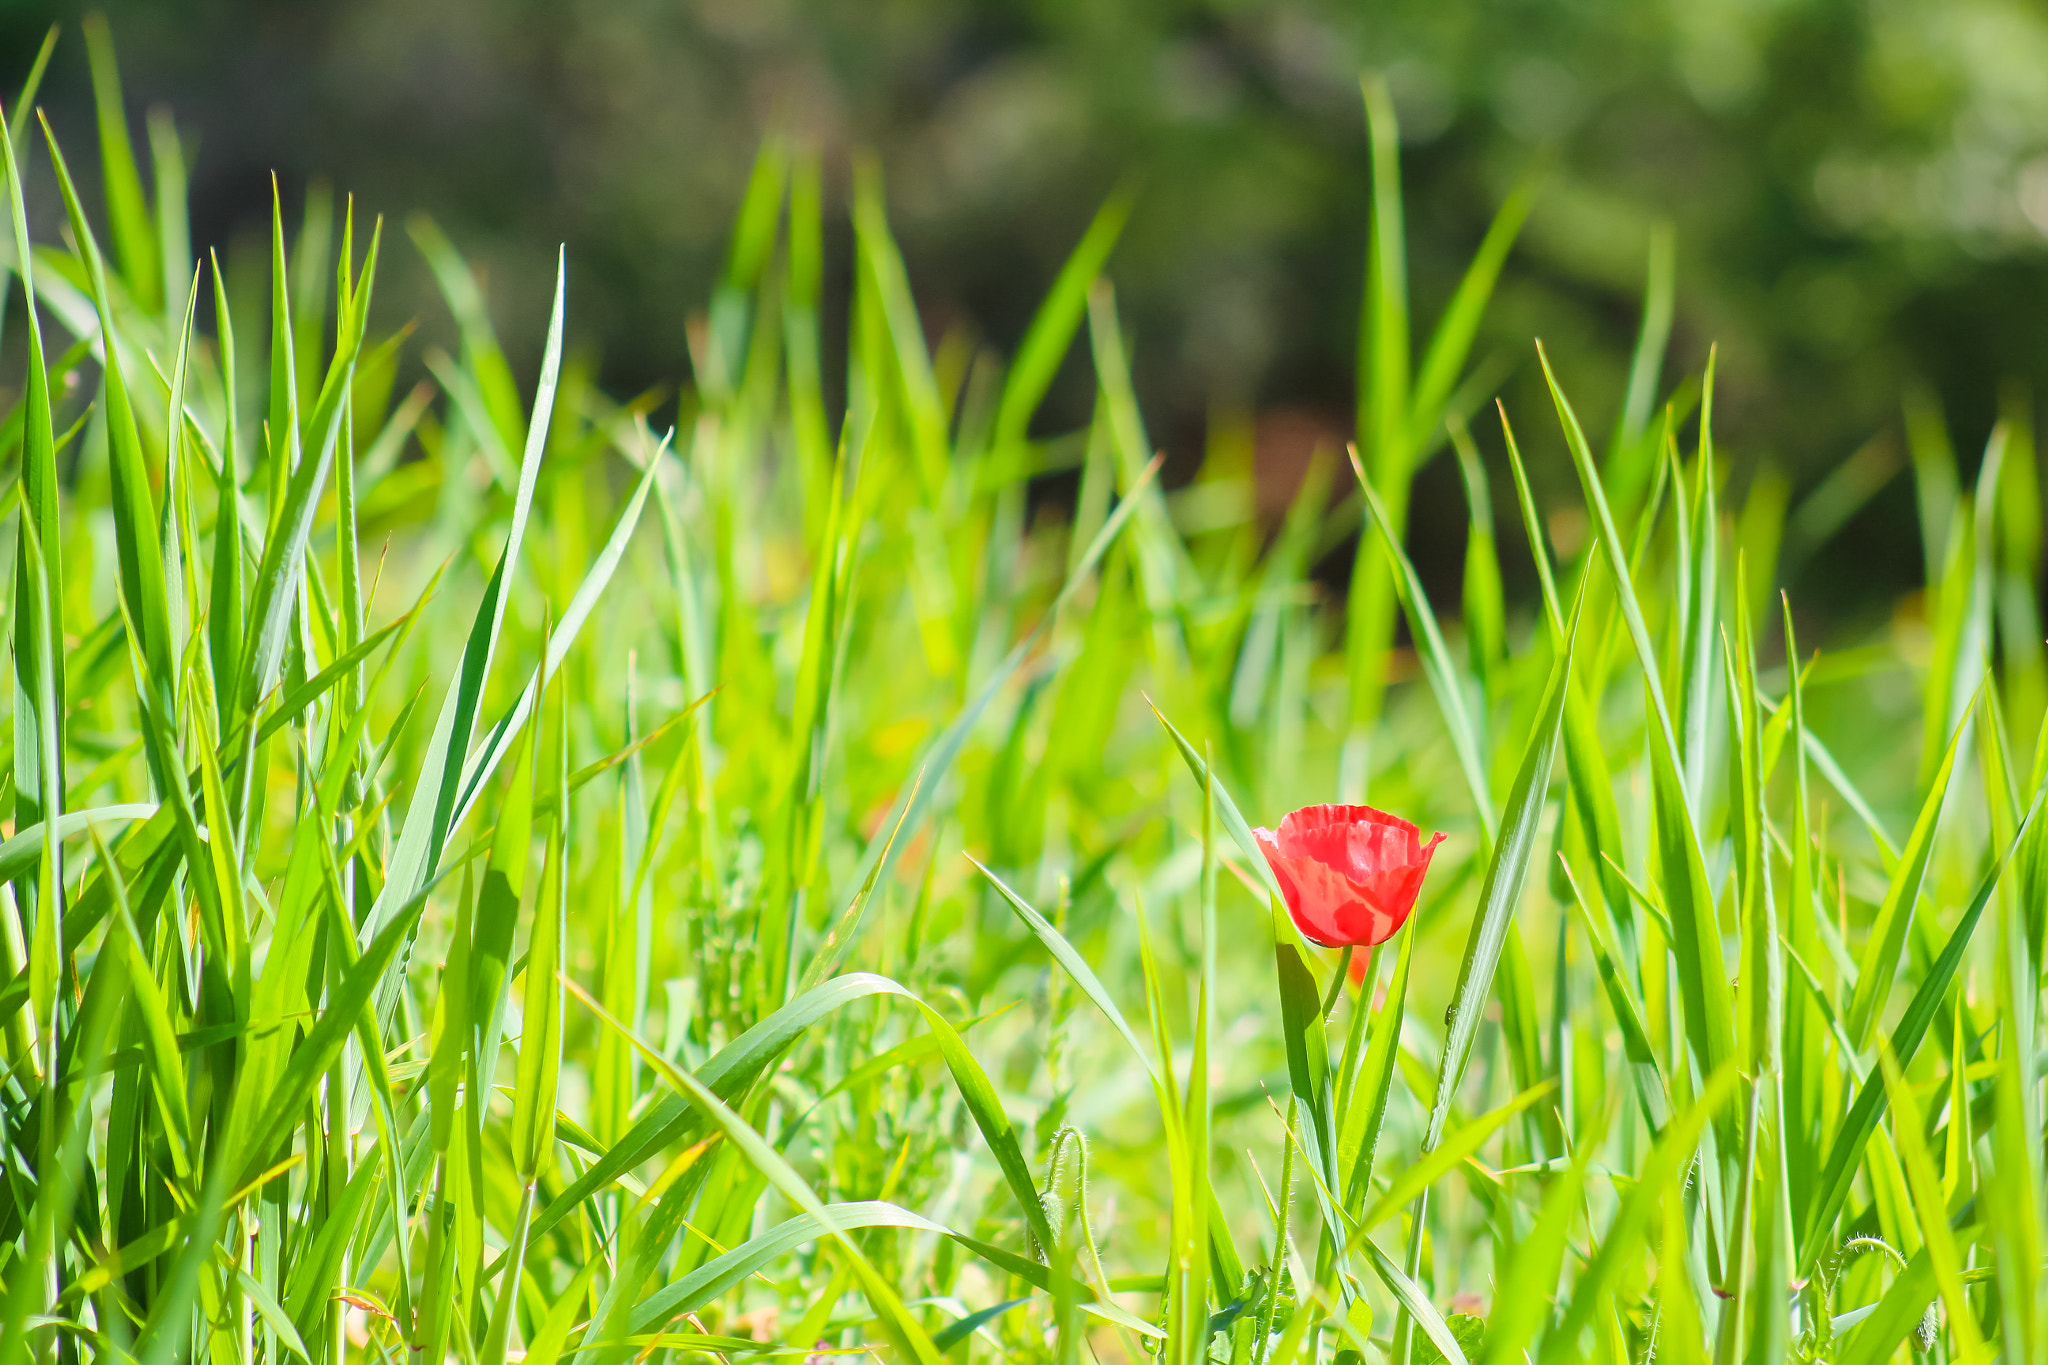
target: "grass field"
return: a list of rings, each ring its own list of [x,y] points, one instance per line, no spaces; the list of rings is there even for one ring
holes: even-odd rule
[[[0,1360],[636,1362],[866,1352],[894,1361],[1733,1361],[2044,1360],[2040,979],[2048,920],[2040,494],[2029,424],[2015,408],[1967,489],[1933,412],[1909,412],[1929,588],[1881,634],[1816,654],[1773,586],[1786,541],[1848,515],[1850,481],[1790,506],[1782,484],[1713,448],[1710,374],[1664,375],[1672,258],[1652,252],[1641,340],[1619,412],[1573,411],[1570,356],[1541,356],[1554,410],[1497,413],[1472,337],[1530,198],[1515,196],[1438,316],[1409,314],[1392,111],[1368,85],[1375,157],[1356,460],[1320,459],[1277,527],[1255,518],[1249,443],[1219,435],[1191,484],[1162,489],[1106,271],[1126,205],[1102,209],[1013,355],[923,333],[873,168],[857,176],[844,412],[826,402],[820,165],[781,142],[762,150],[673,422],[607,399],[562,351],[562,288],[538,378],[507,364],[478,281],[432,223],[368,224],[323,200],[280,208],[268,260],[224,271],[189,245],[181,143],[164,118],[132,145],[105,29],[86,27],[101,104],[99,214],[87,216],[27,91],[8,107],[12,266],[4,454],[11,652],[0,901]],[[1247,827],[1333,800],[1366,800],[1447,834],[1414,916],[1347,987],[1346,960],[1299,938]],[[1431,601],[1400,550],[1415,473],[1455,460],[1471,507],[1460,602]],[[380,256],[422,252],[460,332],[455,355],[421,348],[372,296]],[[1089,427],[1045,438],[1033,416],[1075,347],[1098,385]],[[20,184],[55,167],[69,230],[30,241]],[[1504,605],[1500,551],[1528,537],[1541,599]],[[1079,474],[1072,510],[1031,495],[1056,470]],[[1343,591],[1313,570],[1358,545]],[[1527,478],[1507,421],[1552,465]]]

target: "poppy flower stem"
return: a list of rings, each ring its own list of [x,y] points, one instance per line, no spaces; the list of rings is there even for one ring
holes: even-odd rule
[[[1345,945],[1336,971],[1333,976],[1328,992],[1322,1003],[1322,1014],[1326,1019],[1331,1015],[1342,992],[1344,982],[1350,971],[1355,945]]]

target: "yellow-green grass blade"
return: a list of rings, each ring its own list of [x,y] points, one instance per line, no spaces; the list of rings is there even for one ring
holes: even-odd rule
[[[1666,900],[1676,933],[1671,945],[1678,962],[1686,1034],[1704,1070],[1713,1071],[1731,1054],[1735,1043],[1732,994],[1723,960],[1715,899],[1709,887],[1678,732],[1667,704],[1655,651],[1640,606],[1634,576],[1619,550],[1621,541],[1606,494],[1581,427],[1539,344],[1546,380],[1614,580],[1622,614],[1643,672],[1651,718],[1650,750],[1655,837],[1660,863],[1666,870]]]
[[[174,657],[172,650],[167,592],[157,540],[159,521],[149,473],[125,379],[121,340],[104,264],[60,151],[45,121],[45,134],[72,231],[85,260],[103,341],[103,388],[107,406],[106,425],[123,603],[130,614],[151,687],[165,689],[174,687]]]
[[[1548,1320],[1572,1226],[1581,1211],[1588,1165],[1599,1146],[1600,1133],[1592,1133],[1582,1142],[1562,1176],[1547,1189],[1528,1238],[1521,1242],[1500,1283],[1478,1365],[1521,1361],[1528,1346]]]
[[[28,112],[36,107],[36,96],[47,73],[50,60],[56,49],[62,25],[53,23],[46,33],[15,102],[15,112],[11,121],[7,123],[7,135],[18,147],[28,130],[30,116]],[[27,262],[28,258],[25,253],[17,259]]]
[[[1504,264],[1535,202],[1537,182],[1531,175],[1520,180],[1496,212],[1480,244],[1432,333],[1414,380],[1408,435],[1410,450],[1421,450],[1434,427],[1446,417],[1446,405],[1457,384]],[[1455,441],[1458,427],[1450,428]]]
[[[1491,495],[1484,468],[1462,418],[1446,418],[1468,506],[1468,518],[1463,605],[1468,657],[1483,701],[1489,692],[1488,679],[1504,657],[1506,649],[1503,596],[1491,505]]]
[[[1923,1118],[1898,1060],[1889,1048],[1879,1045],[1879,1063],[1892,1114],[1892,1133],[1924,1240],[1924,1246],[1946,1313],[1947,1324],[1957,1343],[1957,1359],[1970,1365],[1989,1358],[1987,1345],[1978,1326],[1974,1308],[1965,1295],[1961,1276],[1963,1260],[1950,1228],[1947,1205],[1939,1177],[1922,1135]],[[1951,1115],[1952,1124],[1960,1116]]]
[[[1455,1335],[1422,1286],[1369,1238],[1361,1244],[1368,1264],[1395,1298],[1403,1312],[1420,1328],[1448,1365],[1467,1365],[1467,1360]],[[1402,1330],[1397,1327],[1396,1347],[1397,1353],[1406,1340],[1397,1334]]]
[[[1217,868],[1215,842],[1215,770],[1212,758],[1204,787],[1201,838],[1202,864],[1198,890],[1201,934],[1192,1045],[1183,1112],[1190,1208],[1185,1234],[1175,1237],[1184,1258],[1175,1287],[1183,1311],[1189,1318],[1197,1356],[1206,1354],[1210,1335],[1207,1324],[1211,1293],[1210,1258],[1214,1113],[1211,1094],[1211,1044],[1217,988]],[[1238,1286],[1221,1282],[1214,1286],[1216,1302],[1226,1302]]]
[[[652,488],[658,483],[659,456],[667,443],[663,440],[622,509],[610,533],[549,634],[541,658],[512,707],[490,728],[485,739],[462,768],[461,796],[447,829],[452,833],[466,822],[485,784],[501,764],[536,705],[541,691],[556,679],[581,632],[600,603],[625,556]],[[579,769],[571,778],[572,789],[636,751],[629,745],[597,769]],[[694,705],[710,700],[706,693]]]
[[[379,933],[392,912],[432,876],[454,822],[470,741],[501,633],[512,577],[516,571],[560,375],[566,262],[558,263],[554,305],[513,507],[510,530],[465,643],[460,671],[448,688],[422,763],[418,784],[391,859],[385,886],[365,928],[367,933]],[[380,1002],[380,1012],[388,1012],[391,1004]]]
[[[1337,1159],[1339,1172],[1345,1174],[1344,1207],[1355,1216],[1361,1213],[1368,1193],[1389,1105],[1418,931],[1412,928],[1403,935],[1394,973],[1372,1026],[1364,1060],[1340,1118]],[[1365,997],[1353,1002],[1362,1017],[1365,1012]]]
[[[195,1132],[188,1104],[187,1077],[168,1004],[155,978],[154,967],[130,907],[125,876],[94,825],[89,827],[95,856],[113,896],[120,951],[126,953],[128,988],[133,994],[132,1006],[139,1019],[148,1058],[152,1089],[166,1122],[165,1130],[173,1165],[180,1181],[191,1182],[194,1172]]]
[[[1497,816],[1487,783],[1480,738],[1472,718],[1465,683],[1457,671],[1418,574],[1401,545],[1393,518],[1376,493],[1354,448],[1350,459],[1373,523],[1383,538],[1383,547],[1392,569],[1395,591],[1420,644],[1425,671],[1441,710],[1488,845],[1497,838]]]
[[[783,328],[791,421],[802,460],[800,484],[806,491],[805,524],[813,540],[821,533],[824,516],[809,493],[829,483],[833,450],[823,389],[822,354],[819,314],[824,259],[821,169],[816,150],[798,150],[789,173],[788,279]]]
[[[345,396],[362,342],[370,298],[369,277],[374,270],[378,247],[374,237],[365,269],[365,283],[342,322],[341,340],[311,417],[312,444],[284,482],[283,500],[273,507],[272,530],[259,561],[248,617],[248,633],[240,650],[241,676],[239,687],[241,714],[250,714],[276,681],[294,616],[306,553],[340,438]]]
[[[630,1330],[638,1336],[701,1309],[793,1248],[843,1232],[880,1227],[920,1231],[946,1237],[1001,1270],[1043,1291],[1050,1283],[1045,1265],[993,1246],[915,1212],[883,1201],[859,1201],[826,1205],[827,1220],[805,1211],[724,1253],[635,1305]],[[1123,1312],[1107,1301],[1095,1300],[1089,1306],[1104,1317],[1150,1338],[1164,1336],[1159,1328]]]
[[[1134,197],[1127,188],[1114,193],[1098,211],[1032,320],[1006,376],[994,419],[990,444],[999,454],[1024,441],[1031,420],[1071,346],[1086,312],[1089,290],[1104,267],[1128,217]]]
[[[475,383],[492,431],[476,433],[483,439],[496,438],[507,451],[519,447],[524,423],[517,385],[491,325],[483,293],[471,271],[436,224],[424,215],[418,213],[407,219],[407,232],[426,260],[462,335],[463,369]]]
[[[1947,750],[1927,789],[1911,834],[1903,849],[1872,924],[1847,1015],[1848,1033],[1860,1050],[1868,1047],[1880,1012],[1890,995],[1932,854],[1957,757],[1971,724],[1967,715],[1952,734]]]
[[[1358,346],[1357,391],[1359,398],[1356,435],[1370,480],[1386,501],[1395,542],[1404,538],[1411,468],[1407,437],[1411,403],[1409,326],[1405,241],[1398,154],[1398,131],[1393,103],[1384,79],[1367,79],[1363,84],[1371,158],[1371,218]],[[1350,693],[1349,718],[1354,730],[1377,717],[1384,684],[1378,672],[1393,626],[1393,587],[1388,566],[1365,537],[1361,538],[1355,558],[1347,606],[1347,680]]]
[[[1240,849],[1268,898],[1275,904],[1284,903],[1283,893],[1238,806],[1222,783],[1216,782],[1213,787],[1217,815]],[[1209,764],[1154,703],[1151,709],[1174,743],[1196,780],[1208,790],[1212,787]]]
[[[116,254],[126,290],[145,312],[155,312],[164,307],[164,263],[160,258],[137,163],[130,138],[110,29],[102,15],[89,15],[83,26],[89,59],[99,135],[102,186]]]
[[[761,1135],[725,1104],[704,1081],[675,1065],[658,1051],[634,1037],[635,1045],[659,1076],[708,1118],[776,1189],[837,1240],[896,1349],[922,1365],[937,1365],[937,1356],[929,1338],[879,1272],[803,1180]],[[559,973],[558,977],[604,1024],[633,1036],[623,1023],[610,1017],[597,1002]]]
[[[885,876],[893,865],[897,843],[893,833],[898,827],[915,834],[940,785],[944,782],[982,716],[1034,652],[1074,596],[1090,578],[1141,503],[1159,468],[1156,460],[1145,469],[1091,543],[1075,569],[1036,625],[1018,641],[991,672],[987,682],[956,718],[921,753],[916,767],[921,779],[897,796],[876,834],[867,844],[850,882],[855,888]],[[841,897],[843,903],[853,903],[852,894]]]
[[[570,845],[567,797],[569,733],[566,688],[554,687],[555,705],[544,761],[548,781],[556,796],[556,812],[548,827],[546,855],[525,967],[525,995],[511,1138],[514,1171],[523,1183],[533,1182],[554,1142],[554,1119],[562,1058],[564,997],[559,968],[567,951],[570,876],[566,863]]]
[[[944,481],[949,460],[946,415],[902,258],[886,221],[879,170],[871,163],[863,166],[856,178],[854,219],[860,267],[873,287],[883,326],[889,367],[894,377],[909,426],[911,453],[927,499],[934,499]]]
[[[1502,819],[1499,836],[1492,849],[1455,987],[1446,1013],[1447,1035],[1423,1147],[1425,1153],[1439,1144],[1472,1050],[1535,849],[1545,807],[1575,653],[1582,599],[1575,607],[1562,647],[1557,653]]]
[[[1692,1104],[1665,1127],[1610,1222],[1599,1237],[1591,1261],[1577,1278],[1567,1310],[1557,1327],[1546,1335],[1539,1361],[1544,1365],[1579,1359],[1582,1335],[1607,1309],[1621,1276],[1642,1254],[1651,1218],[1660,1212],[1665,1189],[1677,1181],[1691,1162],[1708,1123],[1735,1095],[1740,1077],[1730,1066],[1709,1077]]]
[[[1887,1094],[1879,1076],[1866,1078],[1838,1131],[1800,1231],[1800,1266],[1802,1274],[1811,1271],[1845,1202],[1862,1154],[1885,1109]],[[1901,1067],[1910,1065],[1957,975],[1981,915],[2012,857],[2015,845],[2009,845],[1986,871],[1972,897],[1889,1038],[1888,1048]],[[2028,829],[2038,817],[2046,788],[2038,790],[2022,824],[2016,844],[2023,844]]]
[[[1444,1175],[1474,1155],[1488,1139],[1511,1119],[1546,1098],[1556,1089],[1556,1082],[1546,1079],[1520,1093],[1504,1104],[1458,1127],[1420,1160],[1403,1168],[1359,1221],[1359,1232],[1368,1232],[1390,1218]]]
[[[39,571],[59,617],[56,632],[48,631],[44,612],[18,600],[14,614],[14,779],[20,818],[30,823],[39,818],[45,790],[41,750],[45,730],[40,675],[48,670],[55,745],[63,753],[67,699],[65,658],[61,642],[61,608],[66,599],[63,557],[47,550],[63,545],[50,380],[44,353],[20,170],[16,155],[17,134],[8,137],[0,151],[7,179],[11,226],[27,316],[27,372],[20,410],[23,414],[20,489],[24,522],[32,522],[36,541],[45,548],[41,564],[33,569],[26,562],[30,541],[27,536],[17,537],[16,580],[18,586]],[[47,40],[29,84],[38,82],[51,46]],[[57,789],[50,798],[60,810],[63,798],[60,762]]]
[[[1114,457],[1116,480],[1126,500],[1137,504],[1129,551],[1137,567],[1138,586],[1147,615],[1154,668],[1166,679],[1179,677],[1186,667],[1182,613],[1184,595],[1192,573],[1180,537],[1174,532],[1162,491],[1147,473],[1158,460],[1144,426],[1133,387],[1128,350],[1117,315],[1113,290],[1107,280],[1098,279],[1089,295],[1090,340],[1098,382],[1098,414]]]
[[[1299,943],[1276,933],[1276,979],[1281,1011],[1281,1025],[1292,1094],[1304,1120],[1296,1136],[1313,1178],[1327,1234],[1334,1238],[1342,1237],[1344,1226],[1338,1203],[1337,1135],[1331,1070],[1324,1024],[1322,997]],[[1274,919],[1277,925],[1284,915],[1277,900],[1274,904]]]
[[[1608,453],[1610,477],[1618,481],[1617,491],[1625,508],[1632,506],[1642,475],[1650,463],[1635,452],[1645,449],[1644,439],[1657,399],[1657,390],[1674,317],[1675,273],[1675,235],[1669,222],[1659,222],[1651,230],[1647,258],[1643,313],[1629,367],[1624,398]]]
[[[1897,1348],[1922,1327],[1926,1313],[1940,1293],[1929,1255],[1924,1247],[1909,1259],[1868,1315],[1854,1325],[1839,1356],[1844,1365],[1879,1365],[1896,1358]]]
[[[1689,542],[1692,557],[1682,565],[1680,619],[1684,631],[1680,652],[1681,669],[1678,723],[1685,785],[1695,828],[1704,818],[1708,729],[1712,707],[1711,689],[1718,674],[1719,539],[1720,531],[1711,424],[1715,352],[1710,349],[1703,385],[1694,491],[1688,502],[1692,517],[1680,550]]]
[[[1193,1300],[1194,1273],[1204,1249],[1195,1240],[1196,1194],[1192,1181],[1193,1163],[1189,1149],[1186,1117],[1174,1072],[1173,1045],[1168,1026],[1164,982],[1144,907],[1141,901],[1132,907],[1138,931],[1139,956],[1159,1080],[1157,1097],[1163,1129],[1168,1182],[1167,1194],[1168,1228],[1167,1263],[1163,1278],[1166,1340],[1161,1354],[1165,1365],[1187,1365],[1206,1353],[1208,1304]]]

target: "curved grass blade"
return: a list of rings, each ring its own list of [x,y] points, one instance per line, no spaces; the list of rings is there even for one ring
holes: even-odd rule
[[[1471,717],[1465,685],[1457,671],[1419,577],[1398,538],[1397,529],[1368,479],[1354,447],[1350,459],[1373,523],[1380,531],[1393,573],[1395,589],[1421,647],[1424,668],[1445,719],[1452,743],[1489,843],[1497,837],[1497,818],[1486,779],[1477,730]]]
[[[1411,1317],[1441,1354],[1447,1365],[1469,1365],[1456,1336],[1420,1285],[1370,1239],[1365,1239],[1361,1244],[1371,1267],[1394,1296],[1406,1314]]]
[[[887,833],[878,833],[869,843],[848,882],[853,887],[880,880],[889,871],[900,844],[894,834],[899,827],[906,835],[914,834],[980,718],[1034,651],[1071,599],[1087,581],[1139,506],[1162,463],[1156,457],[1132,484],[1121,503],[1103,525],[1043,616],[993,669],[983,687],[957,718],[926,747],[917,760],[918,783],[897,798],[879,826]],[[854,892],[840,896],[841,903],[853,903]]]
[[[1087,310],[1088,292],[1111,253],[1131,210],[1132,194],[1120,188],[1100,208],[1034,316],[1011,365],[996,412],[990,446],[999,453],[1023,442],[1027,428],[1073,341]]]
[[[762,1136],[722,1102],[710,1087],[634,1037],[628,1027],[605,1012],[602,1006],[559,972],[557,978],[605,1023],[631,1039],[657,1073],[704,1114],[772,1186],[815,1221],[818,1228],[837,1240],[885,1330],[898,1350],[921,1365],[938,1365],[938,1358],[928,1335],[904,1306],[897,1294],[810,1188]]]
[[[366,937],[380,932],[390,916],[432,876],[454,820],[483,689],[488,677],[502,628],[512,575],[516,572],[560,376],[566,280],[566,257],[558,262],[554,303],[507,538],[465,643],[459,672],[448,688],[428,746],[413,799],[392,854],[384,887],[364,927]],[[380,998],[380,1014],[388,1014],[394,997]]]
[[[805,991],[711,1059],[698,1073],[698,1079],[723,1101],[740,1095],[795,1039],[838,1008],[871,995],[899,996],[917,1008],[926,1022],[972,1116],[982,1132],[1041,1245],[1052,1245],[1040,1200],[1014,1131],[988,1078],[951,1025],[915,993],[886,977],[852,972]],[[555,1226],[574,1207],[655,1152],[692,1137],[703,1127],[703,1115],[693,1110],[689,1099],[679,1095],[655,1105],[610,1151],[552,1201],[534,1222],[535,1238]],[[658,1072],[670,1063],[648,1059]]]
[[[1549,786],[1574,660],[1583,596],[1583,588],[1550,676],[1509,800],[1481,890],[1457,985],[1447,1012],[1447,1037],[1423,1149],[1432,1151],[1441,1140],[1445,1123],[1465,1071],[1535,848]]]
[[[1588,1165],[1600,1146],[1600,1133],[1585,1134],[1563,1176],[1546,1191],[1529,1237],[1521,1241],[1499,1284],[1478,1365],[1507,1365],[1525,1360],[1525,1351],[1539,1326],[1546,1325],[1573,1223],[1581,1208]]]
[[[1579,1359],[1579,1337],[1608,1306],[1608,1300],[1621,1273],[1644,1253],[1651,1218],[1660,1212],[1666,1187],[1678,1179],[1691,1161],[1708,1123],[1736,1094],[1740,1078],[1731,1065],[1709,1077],[1693,1104],[1667,1125],[1613,1219],[1602,1234],[1592,1261],[1578,1278],[1563,1320],[1545,1339],[1539,1365],[1554,1365]]]
[[[1606,493],[1580,424],[1539,341],[1537,348],[1549,389],[1615,584],[1620,608],[1644,676],[1652,722],[1649,742],[1656,838],[1660,861],[1667,869],[1666,898],[1676,932],[1671,946],[1678,961],[1687,1035],[1704,1071],[1713,1071],[1734,1051],[1734,1000],[1722,954],[1715,899],[1708,882],[1680,735],[1668,705],[1661,672]]]
[[[1972,898],[1889,1038],[1889,1049],[1902,1068],[1910,1065],[1953,983],[1980,918],[2006,868],[2041,809],[2048,784],[2037,792],[2015,838],[1982,877]],[[1865,1079],[1837,1133],[1801,1231],[1799,1263],[1801,1276],[1810,1274],[1827,1240],[1827,1233],[1844,1205],[1864,1150],[1886,1107],[1886,1090],[1880,1076]]]
[[[1404,1167],[1358,1224],[1361,1233],[1375,1228],[1472,1155],[1509,1120],[1550,1095],[1558,1087],[1555,1079],[1545,1079],[1525,1090],[1506,1103],[1462,1125],[1454,1134],[1414,1163]]]
[[[1849,1035],[1860,1051],[1868,1047],[1881,1009],[1890,996],[1929,863],[1959,751],[1970,730],[1975,708],[1973,703],[1952,733],[1948,747],[1929,785],[1912,830],[1896,864],[1871,927],[1846,1020]]]
[[[1420,450],[1442,416],[1470,352],[1483,314],[1508,255],[1535,201],[1536,179],[1530,176],[1517,184],[1501,205],[1436,326],[1415,377],[1408,437],[1412,449]]]
[[[1879,1046],[1879,1063],[1893,1118],[1892,1128],[1911,1201],[1924,1239],[1923,1245],[1957,1345],[1957,1359],[1970,1365],[1987,1359],[1988,1353],[1961,1278],[1964,1263],[1951,1229],[1942,1184],[1923,1137],[1923,1118],[1898,1061],[1888,1048]],[[1961,1114],[1951,1114],[1951,1123],[1961,1121]]]
[[[1411,929],[1403,938],[1393,978],[1388,985],[1378,1016],[1373,1022],[1365,1058],[1342,1118],[1338,1139],[1338,1164],[1340,1172],[1349,1172],[1343,1200],[1347,1211],[1360,1212],[1370,1189],[1378,1145],[1390,1099],[1414,951],[1419,934]]]

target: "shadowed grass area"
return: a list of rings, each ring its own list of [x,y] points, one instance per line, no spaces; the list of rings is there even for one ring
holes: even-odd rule
[[[1467,352],[1528,202],[1511,199],[1441,320],[1408,316],[1392,107],[1368,86],[1376,187],[1356,453],[1315,463],[1281,525],[1265,527],[1227,449],[1182,490],[1161,490],[1106,270],[1127,205],[1101,210],[1013,358],[926,340],[872,170],[859,181],[844,413],[823,397],[818,162],[779,142],[763,148],[711,305],[690,324],[696,374],[671,432],[608,400],[562,359],[563,286],[537,381],[507,365],[476,279],[431,222],[393,234],[316,204],[297,233],[275,218],[267,309],[245,307],[186,245],[177,138],[154,136],[145,192],[102,30],[87,29],[102,90],[103,220],[84,214],[53,137],[17,112],[5,145],[26,374],[5,423],[12,660],[0,900],[0,1365],[31,1359],[611,1361],[870,1351],[892,1359],[1231,1361],[1887,1360],[1914,1333],[1958,1361],[2042,1353],[2039,989],[2048,916],[2036,453],[2025,428],[2002,426],[1969,493],[1935,424],[1915,428],[1932,589],[1891,634],[1816,658],[1771,590],[1786,505],[1713,449],[1712,373],[1662,380],[1671,256],[1654,253],[1628,403],[1593,443],[1545,354],[1555,412],[1491,413]],[[1346,986],[1338,957],[1298,936],[1250,832],[1297,804],[1363,798],[1449,833],[1410,924]],[[1461,608],[1432,603],[1401,547],[1412,480],[1432,458],[1457,460],[1471,509]],[[406,335],[372,307],[379,255],[416,247],[439,279],[462,340],[401,397]],[[1562,424],[1588,533],[1554,547],[1506,422]],[[1037,403],[1076,344],[1092,357],[1099,401],[1086,431],[1035,437]],[[1494,515],[1521,521],[1544,589],[1534,612],[1503,604]],[[70,235],[30,242],[18,162],[55,164]],[[1079,460],[1072,518],[1034,509],[1032,480]],[[1310,572],[1355,535],[1358,559],[1341,597]]]

